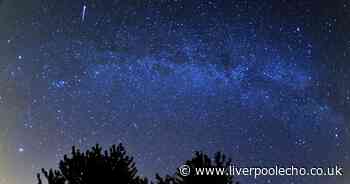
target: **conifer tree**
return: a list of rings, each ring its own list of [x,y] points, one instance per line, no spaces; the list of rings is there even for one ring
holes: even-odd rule
[[[214,158],[212,159],[207,155],[201,152],[195,152],[194,157],[190,160],[186,161],[185,164],[190,168],[190,174],[187,176],[182,175],[178,170],[173,177],[168,175],[163,178],[156,174],[156,183],[159,184],[230,184],[234,183],[233,177],[225,174],[221,175],[222,174],[216,174],[210,175],[206,174],[202,175],[195,175],[195,168],[228,168],[231,163],[231,159],[227,159],[225,155],[219,152],[215,154]],[[238,184],[238,182],[235,183]]]
[[[103,152],[101,147],[97,145],[88,150],[84,153],[74,147],[72,149],[71,156],[65,155],[62,161],[60,161],[58,170],[49,169],[49,170],[42,169],[42,172],[48,184],[88,184],[109,183],[132,184],[144,184],[148,183],[147,179],[138,176],[136,167],[132,157],[128,156],[121,143],[117,146],[113,145],[110,149]],[[39,173],[38,176],[38,184],[43,184],[42,180]]]

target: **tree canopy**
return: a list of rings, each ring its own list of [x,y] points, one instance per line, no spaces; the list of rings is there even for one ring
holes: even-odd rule
[[[232,184],[233,180],[232,176],[224,175],[196,175],[193,171],[187,176],[181,175],[180,169],[173,174],[162,177],[156,173],[156,182],[149,182],[147,178],[139,176],[133,157],[127,155],[126,151],[122,144],[117,145],[119,146],[113,145],[107,150],[103,151],[100,145],[96,145],[89,150],[82,152],[74,147],[73,147],[70,155],[64,155],[64,159],[59,162],[59,169],[42,169],[42,173],[37,175],[38,184],[48,183],[46,184],[101,184],[105,183],[126,184],[179,184]],[[214,158],[212,159],[207,155],[201,152],[195,152],[193,158],[184,162],[185,165],[192,171],[196,168],[226,168],[231,164],[231,160],[229,159],[223,154],[219,152],[215,154]]]

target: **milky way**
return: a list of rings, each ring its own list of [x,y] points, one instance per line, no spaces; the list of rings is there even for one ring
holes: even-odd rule
[[[155,173],[170,174],[197,149],[211,153],[224,150],[238,165],[251,166],[297,165],[303,167],[327,167],[338,164],[348,169],[350,146],[349,118],[350,106],[349,52],[350,47],[349,4],[341,1],[327,4],[301,1],[262,2],[230,1],[161,1],[154,3],[147,1],[130,2],[124,1],[55,1],[33,0],[22,4],[18,1],[4,1],[0,6],[0,113],[2,120],[0,127],[0,184],[35,183],[35,174],[41,167],[55,167],[57,161],[75,145],[85,149],[97,143],[107,146],[121,141],[135,158],[141,174],[152,178]],[[254,180],[248,177],[241,177],[242,183],[346,183],[343,177],[265,177]]]

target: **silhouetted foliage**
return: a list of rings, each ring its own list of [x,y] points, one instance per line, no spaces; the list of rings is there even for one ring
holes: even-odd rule
[[[190,175],[186,176],[180,175],[180,171],[176,171],[175,176],[170,176],[168,175],[163,178],[158,175],[156,175],[157,184],[233,184],[233,177],[225,174],[223,175],[216,174],[210,175],[195,175],[195,168],[227,168],[231,165],[231,160],[226,158],[226,156],[220,152],[216,153],[214,159],[209,158],[209,156],[201,152],[196,152],[192,159],[185,162],[185,165],[189,166],[190,170]],[[235,183],[238,184],[238,182]]]
[[[54,170],[50,169],[49,171],[42,169],[42,172],[48,184],[97,184],[110,183],[133,184],[144,184],[148,183],[147,179],[137,176],[137,170],[133,161],[133,158],[126,155],[126,151],[120,143],[118,146],[113,145],[109,150],[102,152],[102,148],[98,145],[94,146],[91,151],[90,149],[84,153],[74,147],[72,149],[71,158],[65,155],[63,160],[59,164],[59,170]],[[39,173],[38,174],[38,184],[43,184]]]
[[[148,179],[138,176],[136,167],[132,157],[126,155],[126,151],[120,143],[118,146],[113,145],[108,151],[102,151],[102,148],[98,144],[85,152],[82,152],[74,147],[72,149],[71,156],[64,155],[63,161],[60,161],[58,170],[49,169],[49,170],[42,169],[42,173],[46,182],[44,183],[53,184],[103,184],[107,183],[130,184],[148,184]],[[168,175],[163,177],[156,175],[156,184],[233,184],[233,177],[226,175],[195,175],[195,168],[228,168],[231,163],[231,159],[227,159],[225,155],[219,152],[212,159],[202,152],[196,152],[193,158],[185,162],[185,165],[190,166],[191,174],[187,176],[182,176],[179,170],[172,176]],[[37,175],[38,184],[44,184],[40,174]]]

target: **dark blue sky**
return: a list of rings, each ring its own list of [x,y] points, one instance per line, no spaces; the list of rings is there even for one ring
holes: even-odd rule
[[[349,129],[350,97],[350,2],[340,0],[325,3],[317,1],[187,1],[177,0],[146,1],[106,0],[102,1],[30,0],[23,2],[16,0],[3,0],[0,5],[0,184],[14,184],[35,183],[35,174],[41,167],[55,167],[57,162],[74,144],[85,149],[97,143],[107,146],[121,141],[135,158],[141,174],[151,177],[156,173],[170,174],[197,149],[210,153],[221,151],[232,157],[237,166],[255,166],[296,165],[302,167],[328,167],[337,164],[349,169],[350,135]],[[345,177],[275,177],[252,179],[242,177],[242,183],[266,183],[345,184],[350,179]],[[83,5],[87,6],[83,20]]]

